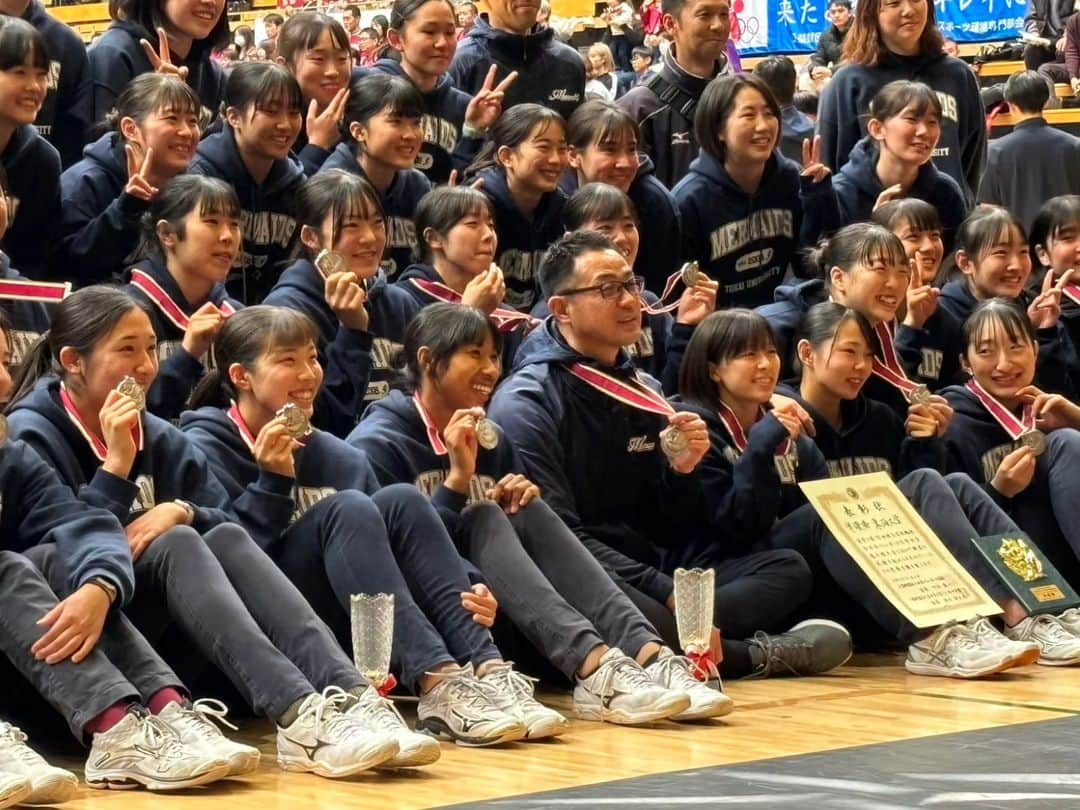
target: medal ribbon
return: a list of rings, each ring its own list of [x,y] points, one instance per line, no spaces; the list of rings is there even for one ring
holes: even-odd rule
[[[228,418],[233,422],[252,455],[254,455],[255,438],[245,421],[235,401],[232,401],[227,413]]]
[[[503,307],[497,307],[489,316],[500,332],[510,332],[522,326],[527,333],[538,325],[540,321],[527,314]],[[443,302],[461,304],[463,296],[444,284],[420,278],[409,279],[413,285],[429,296]]]
[[[0,299],[32,301],[46,303],[57,303],[65,298],[71,291],[71,282],[59,283],[42,282],[20,279],[0,279]]]
[[[741,425],[732,410],[721,401],[719,415],[733,443],[740,453],[744,453],[748,445],[748,439]],[[792,444],[789,437],[780,445],[777,454],[786,457],[792,451]],[[766,413],[765,408],[760,408],[758,417],[759,421]]]
[[[415,406],[427,431],[429,442],[434,452],[438,455],[446,455],[448,450],[440,434],[423,405],[419,397],[418,393],[414,393],[413,400]]]
[[[65,386],[61,383],[59,393],[62,404],[69,418],[90,446],[96,458],[102,463],[106,460],[108,448],[104,441],[95,435],[86,425],[67,391]],[[132,429],[132,434],[139,452],[143,451],[143,433],[140,413],[139,419]]]
[[[892,328],[890,324],[881,321],[874,329],[883,357],[879,358],[876,353],[872,362],[872,373],[890,384],[907,396],[920,385],[907,377],[894,346]]]
[[[625,382],[613,376],[592,367],[576,362],[568,367],[569,372],[595,389],[620,402],[643,411],[667,417],[675,414],[675,409],[660,395],[639,381],[632,383]]]
[[[155,279],[140,269],[133,269],[131,273],[131,284],[139,289],[151,299],[170,322],[182,331],[186,331],[190,323],[190,318],[183,310]],[[226,317],[235,313],[235,308],[226,301],[217,307]]]
[[[682,297],[677,297],[674,301],[664,306],[663,301],[668,298],[675,289],[682,277],[682,269],[680,268],[669,276],[666,281],[664,289],[656,304],[650,304],[642,297],[641,302],[643,309],[647,314],[651,315],[666,314],[678,308]]]
[[[1035,429],[1035,419],[1033,409],[1030,403],[1024,405],[1020,419],[986,391],[978,382],[973,379],[964,386],[972,393],[1013,440],[1019,439],[1022,435]]]
[[[1080,285],[1074,284],[1070,284],[1063,287],[1062,292],[1067,297],[1075,304],[1080,305]]]

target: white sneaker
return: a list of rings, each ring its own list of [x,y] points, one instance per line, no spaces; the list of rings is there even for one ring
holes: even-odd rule
[[[279,766],[286,771],[311,772],[327,778],[345,777],[370,769],[391,759],[398,753],[398,744],[393,737],[366,728],[347,715],[343,710],[350,700],[346,692],[335,686],[328,686],[321,694],[313,693],[302,702],[297,719],[287,727],[277,726],[277,757]]]
[[[637,662],[616,648],[611,648],[602,658],[596,671],[586,678],[578,680],[573,693],[574,709],[579,718],[628,725],[644,724],[673,717],[686,711],[692,704],[690,696],[681,691],[674,691],[657,685]]]
[[[941,626],[927,638],[909,646],[905,667],[909,672],[920,675],[965,678],[976,678],[996,673],[1012,667],[1017,663],[1015,655],[1010,651],[1003,650],[1000,646],[983,641],[968,627],[954,622],[949,622]]]
[[[977,617],[966,622],[965,625],[978,637],[981,642],[991,646],[996,645],[1004,651],[1013,653],[1017,662],[1013,665],[1017,667],[1030,665],[1036,663],[1040,655],[1040,648],[1035,642],[1014,640],[1004,635],[985,617]]]
[[[225,760],[183,743],[168,725],[141,707],[133,707],[122,721],[107,731],[94,735],[90,753],[85,768],[85,778],[88,786],[94,788],[126,789],[142,785],[151,790],[168,791],[207,784],[225,777],[230,769]]]
[[[370,686],[346,712],[350,718],[372,731],[395,739],[399,747],[398,753],[391,759],[380,764],[378,768],[395,768],[416,767],[431,764],[441,757],[441,749],[438,741],[427,735],[418,733],[409,728],[391,701],[381,696],[375,688]]]
[[[1067,631],[1076,636],[1080,636],[1080,609],[1076,608],[1070,608],[1057,616],[1058,621]]]
[[[534,696],[534,680],[523,674],[514,670],[511,664],[506,662],[492,663],[480,681],[490,684],[501,692],[507,699],[512,711],[516,711],[527,728],[526,739],[533,740],[561,735],[569,729],[569,723],[563,715],[537,701]]]
[[[443,739],[450,739],[463,746],[486,746],[523,739],[527,733],[526,725],[507,705],[507,700],[500,691],[476,678],[472,664],[462,667],[451,668],[436,673],[441,679],[434,687],[420,697],[418,708],[418,728]]]
[[[257,771],[261,756],[260,751],[256,748],[238,743],[226,738],[210,718],[214,718],[233,730],[238,728],[226,720],[227,707],[218,700],[205,698],[195,701],[190,709],[176,703],[171,703],[157,715],[172,728],[184,743],[196,748],[200,748],[210,755],[226,760],[230,767],[228,777],[237,776]]]
[[[699,720],[724,716],[730,713],[734,707],[733,701],[719,689],[713,688],[698,680],[692,673],[694,665],[688,658],[674,654],[672,650],[664,647],[659,654],[656,660],[645,669],[650,678],[658,685],[666,689],[683,693],[689,696],[691,701],[689,708],[677,715],[670,718],[675,721]]]
[[[1067,666],[1080,663],[1080,639],[1068,631],[1055,616],[1044,614],[1028,617],[1014,626],[1005,628],[1005,635],[1012,639],[1022,641],[1031,641],[1039,646],[1038,664],[1050,666]]]
[[[78,785],[77,777],[69,771],[50,765],[45,759],[26,744],[27,736],[19,728],[0,720],[0,762],[7,773],[27,778],[31,785],[31,791],[29,795],[22,798],[23,802],[39,804],[51,804],[65,802],[74,795]]]
[[[20,803],[32,793],[33,789],[32,784],[28,778],[22,774],[0,771],[0,810]]]

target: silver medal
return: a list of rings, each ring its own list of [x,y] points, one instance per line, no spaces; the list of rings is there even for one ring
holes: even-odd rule
[[[139,411],[145,410],[146,404],[146,398],[145,393],[133,377],[127,376],[122,379],[117,385],[115,390],[120,394],[127,397],[133,401]]]
[[[697,261],[692,261],[684,264],[681,269],[680,274],[681,279],[685,286],[689,288],[695,287],[701,277],[701,271]]]
[[[661,432],[660,437],[661,449],[669,459],[675,459],[687,450],[689,446],[689,439],[685,432],[675,427],[670,427]]]
[[[315,266],[324,278],[328,278],[332,275],[336,273],[344,272],[348,270],[348,264],[344,255],[336,251],[323,249],[319,252],[314,261]]]
[[[478,444],[485,450],[492,450],[499,444],[499,435],[498,430],[494,422],[484,416],[476,420],[475,429]]]
[[[1047,446],[1047,442],[1045,434],[1038,430],[1032,429],[1021,435],[1019,440],[1022,446],[1030,448],[1033,452],[1035,456],[1041,456],[1045,451]]]
[[[910,404],[915,405],[925,405],[930,403],[931,399],[931,393],[926,385],[919,384],[908,392],[907,398]]]
[[[292,438],[297,439],[303,438],[311,433],[310,421],[306,412],[294,403],[288,402],[282,408],[278,410],[276,416],[283,420],[286,431]]]

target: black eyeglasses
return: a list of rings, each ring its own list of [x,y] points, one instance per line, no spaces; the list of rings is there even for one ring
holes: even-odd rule
[[[606,301],[618,301],[624,292],[636,297],[645,289],[645,279],[641,276],[634,276],[626,281],[608,281],[595,285],[561,291],[555,294],[563,297],[598,291],[602,299]]]

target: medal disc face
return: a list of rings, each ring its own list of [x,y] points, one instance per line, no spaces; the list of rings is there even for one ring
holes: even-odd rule
[[[494,423],[490,420],[486,418],[480,418],[476,423],[475,430],[477,438],[478,444],[486,450],[492,450],[498,445],[499,439],[498,431]]]
[[[118,393],[131,399],[136,405],[139,411],[145,410],[146,404],[146,398],[145,393],[135,380],[135,379],[129,376],[122,379],[115,389]]]
[[[328,278],[330,275],[348,270],[348,265],[344,256],[340,252],[329,250],[321,250],[314,261],[315,265],[324,278]]]
[[[910,391],[908,395],[908,400],[910,404],[917,405],[922,405],[929,404],[931,396],[929,389],[924,385],[920,385]]]
[[[686,287],[694,287],[698,282],[701,272],[698,263],[695,261],[684,264],[681,270],[681,279]]]
[[[277,412],[277,416],[283,419],[287,433],[294,438],[298,439],[308,435],[311,431],[310,423],[307,414],[298,406],[291,402],[286,404]]]
[[[1020,440],[1021,444],[1031,449],[1036,456],[1042,455],[1046,449],[1046,438],[1045,434],[1037,430],[1031,430],[1021,435]]]
[[[669,428],[661,433],[660,438],[662,451],[670,458],[674,458],[682,454],[689,447],[689,440],[684,432],[675,428]]]

